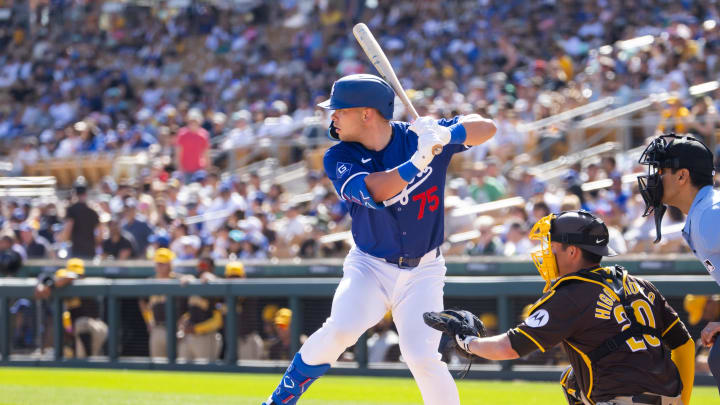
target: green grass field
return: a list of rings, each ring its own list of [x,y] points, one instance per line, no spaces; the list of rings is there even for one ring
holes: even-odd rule
[[[219,405],[223,404],[244,405],[259,405],[274,388],[280,376],[274,375],[145,371],[56,369],[30,368],[0,368],[0,405],[34,404],[51,405],[59,404],[88,405],[145,404],[158,405]],[[388,404],[421,404],[420,395],[412,379],[403,378],[375,378],[327,376],[316,383],[303,397],[302,405],[338,404],[343,405]],[[565,405],[558,384],[545,383],[484,381],[460,381],[458,385],[463,404],[520,405]],[[712,387],[697,387],[693,394],[693,404],[703,405],[720,404],[717,390]]]

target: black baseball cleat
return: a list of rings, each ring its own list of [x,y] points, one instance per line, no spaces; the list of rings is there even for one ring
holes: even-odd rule
[[[266,400],[266,401],[261,404],[263,405],[278,405],[277,403],[273,401],[272,396],[271,397]]]

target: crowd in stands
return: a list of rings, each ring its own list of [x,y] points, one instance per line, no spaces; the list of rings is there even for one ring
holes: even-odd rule
[[[475,112],[494,118],[499,130],[491,142],[464,153],[448,182],[446,235],[478,230],[480,234],[443,246],[447,254],[525,256],[531,247],[526,237],[532,223],[548,212],[582,207],[600,215],[610,227],[618,252],[676,251],[683,249],[678,233],[665,235],[662,245],[654,245],[652,218],[642,218],[643,206],[634,184],[621,177],[639,171],[634,155],[622,150],[580,161],[556,179],[548,179],[533,167],[568,152],[569,133],[562,124],[528,132],[524,125],[612,95],[618,107],[655,93],[672,92],[675,96],[646,110],[636,119],[648,123],[624,146],[638,146],[657,131],[688,132],[715,146],[720,90],[712,88],[699,96],[690,87],[718,79],[720,34],[718,6],[712,1],[667,2],[659,0],[576,2],[558,1],[412,2],[299,1],[245,2],[246,9],[223,10],[199,1],[184,9],[133,7],[111,12],[99,2],[51,2],[47,24],[11,20],[0,26],[0,153],[13,164],[12,174],[21,175],[27,167],[49,159],[75,159],[86,154],[126,155],[143,151],[151,161],[136,177],[106,178],[91,184],[76,182],[72,198],[54,201],[2,198],[0,213],[4,240],[28,258],[100,257],[106,259],[148,259],[161,247],[169,247],[180,260],[209,256],[220,259],[343,257],[349,245],[346,240],[323,243],[319,237],[348,230],[347,209],[321,171],[311,170],[300,185],[305,199],[287,190],[287,184],[252,171],[233,171],[230,162],[239,156],[243,163],[271,155],[284,145],[295,145],[289,162],[304,160],[314,147],[326,148],[324,133],[330,118],[314,104],[328,96],[333,81],[345,74],[373,71],[350,33],[353,22],[364,21],[374,30],[420,113],[444,116]],[[524,202],[499,211],[454,216],[459,208],[520,196]],[[667,228],[682,222],[682,214],[671,210],[665,219]],[[585,192],[581,186],[607,178],[613,184]],[[652,41],[626,41],[650,34]],[[397,118],[406,118],[401,105],[397,103]]]

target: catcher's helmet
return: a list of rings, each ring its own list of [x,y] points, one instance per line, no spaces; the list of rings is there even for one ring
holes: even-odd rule
[[[323,102],[318,104],[319,107],[331,110],[358,107],[376,108],[385,119],[392,119],[394,108],[394,101],[395,93],[388,83],[379,77],[374,75],[366,74],[353,74],[341,78],[334,83],[329,99]]]
[[[602,256],[614,256],[618,254],[609,246],[609,235],[607,227],[599,218],[584,210],[566,211],[559,214],[551,214],[540,219],[533,227],[528,238],[540,242],[540,249],[531,253],[532,258],[540,274],[546,282],[545,292],[549,288],[551,283],[560,276],[555,257],[549,244],[553,241],[573,245],[594,254]]]

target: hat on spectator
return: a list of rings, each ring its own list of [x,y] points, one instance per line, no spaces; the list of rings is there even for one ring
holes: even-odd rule
[[[269,109],[278,113],[282,114],[286,114],[288,109],[286,103],[280,100],[275,100],[270,104],[270,108]]]
[[[47,143],[54,139],[54,132],[50,129],[45,129],[45,130],[41,132],[39,138],[42,143]]]
[[[215,124],[223,124],[227,121],[227,117],[225,113],[219,112],[215,112],[212,118],[212,122]]]
[[[152,115],[152,111],[147,108],[143,108],[138,111],[136,116],[139,121],[143,121],[149,119]]]
[[[233,122],[236,122],[241,120],[246,122],[250,122],[251,118],[251,113],[247,110],[242,109],[244,110],[239,110],[235,112],[232,114],[232,118]]]
[[[231,261],[226,264],[225,271],[225,277],[230,278],[244,278],[246,274],[245,273],[244,266],[242,262],[236,261]]]
[[[79,121],[75,123],[73,127],[75,131],[82,132],[88,130],[89,127],[85,121]]]
[[[224,181],[220,184],[219,188],[219,192],[223,193],[224,192],[230,192],[232,189],[232,184],[228,181]]]
[[[195,249],[199,249],[201,245],[201,241],[199,237],[196,235],[184,235],[186,236],[182,236],[179,240],[180,244],[184,246],[191,246]]]
[[[262,311],[262,317],[265,322],[270,322],[274,320],[275,315],[279,309],[280,308],[276,305],[272,304],[265,306]]]
[[[275,325],[284,329],[290,326],[292,315],[292,311],[287,308],[280,308],[275,315],[274,320]]]
[[[81,275],[74,272],[69,271],[65,268],[61,268],[57,270],[56,270],[54,274],[56,278],[79,278],[77,277]]]
[[[187,116],[187,120],[190,121],[195,121],[201,123],[203,120],[203,115],[200,109],[195,108],[191,108],[193,109],[190,109]]]
[[[157,263],[169,263],[174,259],[175,255],[170,249],[166,248],[160,248],[155,251],[154,258],[154,262]]]
[[[191,181],[194,182],[201,182],[205,180],[207,176],[207,172],[204,170],[199,170],[193,173]]]
[[[245,240],[246,239],[246,235],[243,231],[239,230],[232,230],[233,231],[230,231],[228,237],[232,240],[236,242],[241,242]]]
[[[84,275],[85,273],[84,261],[82,259],[78,258],[72,258],[67,261],[66,266],[67,271],[72,272],[78,275]]]
[[[169,237],[166,231],[160,231],[156,233],[149,236],[148,237],[148,242],[151,243],[157,243],[159,247],[163,248],[167,248],[169,245]]]
[[[84,176],[78,176],[75,181],[74,184],[74,188],[76,193],[79,194],[85,194],[87,190],[87,182]]]

